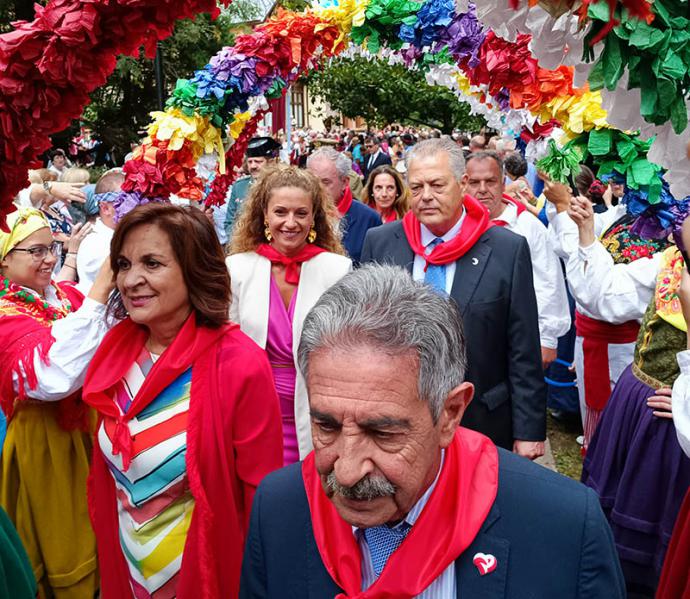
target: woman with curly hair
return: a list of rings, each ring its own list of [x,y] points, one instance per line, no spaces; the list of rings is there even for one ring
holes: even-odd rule
[[[309,172],[295,167],[275,166],[263,172],[252,188],[234,234],[230,254],[226,261],[231,278],[232,296],[230,319],[239,324],[242,330],[267,352],[280,402],[283,424],[284,462],[288,464],[305,457],[312,448],[309,412],[305,381],[296,367],[296,356],[304,318],[323,293],[351,270],[351,264],[335,232],[336,227],[329,217],[335,210],[319,180]]]
[[[410,191],[399,173],[389,165],[382,165],[372,171],[363,192],[362,202],[377,211],[385,223],[401,219],[410,208]]]

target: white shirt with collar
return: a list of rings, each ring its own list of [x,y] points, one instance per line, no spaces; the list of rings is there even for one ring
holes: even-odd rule
[[[378,156],[381,152],[380,147],[375,153],[370,155],[368,159],[367,166],[368,169],[371,169],[376,160]]]
[[[564,278],[560,263],[550,244],[548,232],[539,219],[527,211],[518,214],[518,209],[513,203],[506,203],[502,214],[493,220],[505,221],[507,229],[525,238],[529,244],[533,273],[533,280],[538,309],[538,322],[542,347],[557,349],[558,338],[567,333],[571,325],[570,313],[567,308],[568,302]]]
[[[85,237],[80,246],[77,255],[77,272],[79,280],[77,288],[84,296],[88,294],[103,263],[109,257],[110,251],[110,244],[115,230],[109,227],[98,217],[92,231]]]
[[[412,273],[414,281],[424,281],[425,276],[425,272],[424,268],[426,263],[423,257],[415,254]],[[465,218],[466,212],[463,207],[462,215],[455,225],[445,234],[440,238],[445,242],[449,241],[455,237],[460,231]],[[450,295],[454,279],[456,267],[456,262],[454,261],[445,265],[446,269],[446,281],[445,290],[448,295]],[[425,248],[426,253],[429,253],[429,246],[437,237],[425,225],[421,224],[421,240],[422,244]]]
[[[423,592],[416,596],[416,599],[453,599],[457,596],[455,568],[454,560]],[[352,530],[359,547],[362,557],[362,591],[368,589],[377,579],[373,566],[370,551],[364,534],[364,530],[353,526]],[[445,456],[445,450],[441,451],[441,461],[438,472],[434,481],[412,508],[405,518],[393,528],[401,526],[405,522],[412,528],[424,509],[437,483],[444,464]]]

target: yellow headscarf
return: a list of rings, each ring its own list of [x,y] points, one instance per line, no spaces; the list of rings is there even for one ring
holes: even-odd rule
[[[4,259],[11,250],[33,233],[50,225],[43,213],[36,209],[32,208],[21,208],[7,215],[7,226],[10,232],[8,233],[0,229],[0,260]]]

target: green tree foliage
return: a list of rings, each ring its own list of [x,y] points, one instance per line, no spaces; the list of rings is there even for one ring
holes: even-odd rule
[[[454,128],[470,131],[480,130],[485,124],[484,118],[470,115],[469,105],[461,101],[447,88],[428,85],[422,72],[409,70],[404,65],[390,65],[384,60],[368,60],[362,57],[335,59],[321,69],[310,74],[308,78],[311,93],[327,101],[331,108],[349,118],[363,117],[369,125],[378,127],[391,123],[397,123],[426,126],[440,129],[444,133],[451,133]]]

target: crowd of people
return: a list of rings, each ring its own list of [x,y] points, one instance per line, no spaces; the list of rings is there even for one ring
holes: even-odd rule
[[[480,134],[469,137],[389,127],[377,133],[300,131],[289,146],[283,136],[254,137],[249,143],[244,166],[221,207],[174,199],[146,204],[118,217],[114,206],[125,177],[116,167],[89,184],[89,170],[67,166],[65,152],[55,150],[48,168],[32,172],[0,239],[0,430],[6,430],[0,465],[0,596],[77,599],[137,597],[518,597],[682,597],[690,594],[690,341],[690,276],[684,264],[690,229],[680,209],[662,236],[642,237],[624,203],[625,183],[616,173],[602,181],[583,163],[572,188],[537,171],[511,139]],[[545,454],[547,408],[555,398],[559,408],[582,415],[583,485],[532,462]],[[573,383],[553,386],[557,371]]]

